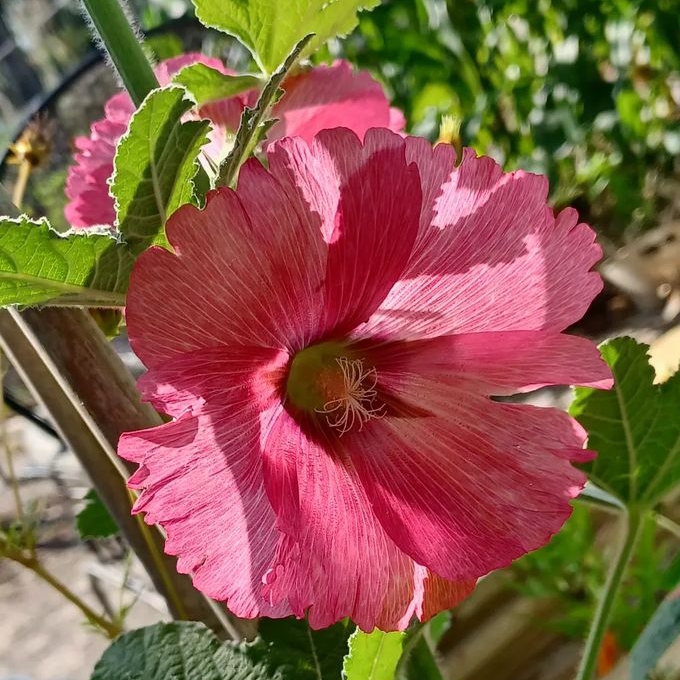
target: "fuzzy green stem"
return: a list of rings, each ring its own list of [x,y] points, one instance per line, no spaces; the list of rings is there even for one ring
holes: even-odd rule
[[[37,559],[33,558],[25,558],[18,554],[9,554],[8,557],[29,569],[51,586],[79,609],[85,616],[90,623],[105,633],[109,639],[115,639],[122,631],[121,627],[96,613],[64,584],[54,577],[51,573],[47,571]]]
[[[159,86],[150,63],[142,49],[141,40],[134,30],[119,0],[81,0],[92,22],[94,29],[100,38],[132,99],[135,106],[139,106],[149,92]]]
[[[585,647],[584,654],[575,680],[591,680],[597,664],[598,656],[624,574],[631,558],[644,521],[644,514],[638,508],[630,508],[627,514],[622,516],[624,534],[620,549],[614,561],[601,594]]]
[[[241,166],[252,153],[260,135],[263,131],[262,127],[269,115],[278,93],[280,85],[296,63],[304,49],[313,36],[311,34],[306,36],[299,42],[277,70],[271,76],[261,92],[253,109],[246,109],[242,115],[238,131],[237,131],[233,149],[220,166],[216,182],[217,186],[234,186]]]

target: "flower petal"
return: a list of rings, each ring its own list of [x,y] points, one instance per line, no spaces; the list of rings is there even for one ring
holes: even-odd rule
[[[262,598],[263,577],[273,558],[279,535],[275,528],[275,517],[264,491],[260,454],[260,414],[278,403],[271,364],[277,362],[276,353],[251,350],[235,359],[225,354],[210,357],[212,361],[204,362],[199,356],[183,357],[172,365],[145,376],[145,392],[154,391],[154,405],[166,411],[185,410],[178,419],[153,429],[121,435],[118,451],[121,456],[141,465],[128,484],[142,490],[133,511],[146,513],[145,520],[148,524],[160,523],[167,533],[166,553],[178,556],[178,571],[192,575],[195,587],[211,597],[225,601],[235,614],[243,617],[288,615],[290,611],[285,601],[273,608]],[[217,402],[209,396],[190,405],[190,393],[218,395],[218,384],[221,388]],[[169,386],[176,386],[184,401],[173,395]]]
[[[127,128],[127,124],[134,110],[134,105],[126,92],[112,96],[105,106],[106,117],[92,125],[90,138],[78,137],[75,141],[77,152],[74,157],[75,164],[69,168],[65,191],[69,201],[65,208],[65,216],[69,224],[76,228],[84,228],[96,225],[112,225],[115,218],[113,198],[109,194],[108,178],[113,174],[113,162],[116,144]]]
[[[210,193],[204,211],[189,205],[178,209],[168,220],[166,232],[175,254],[156,248],[149,249],[140,256],[132,273],[126,315],[132,347],[148,368],[178,354],[217,345],[246,345],[280,348],[303,345],[316,329],[323,305],[322,291],[326,247],[323,242],[317,216],[298,211],[279,184],[255,159],[242,168],[242,187],[237,194],[226,188]],[[259,200],[262,195],[269,196],[268,202]]]
[[[330,66],[317,66],[287,79],[283,84],[284,95],[274,108],[273,117],[280,119],[267,134],[268,143],[285,136],[300,136],[310,143],[315,135],[321,130],[339,127],[350,128],[362,141],[368,128],[389,128],[396,132],[403,130],[405,121],[399,111],[391,109],[381,85],[366,71],[354,71],[351,64],[346,61],[338,61]]]
[[[436,377],[402,376],[396,387],[388,416],[368,423],[362,431],[345,434],[345,443],[376,515],[390,537],[409,556],[442,577],[453,580],[479,577],[490,571],[505,566],[518,557],[545,544],[556,533],[572,511],[569,502],[585,484],[585,474],[571,467],[569,459],[579,459],[586,434],[569,416],[559,410],[493,402],[474,393],[438,382]]]
[[[420,183],[416,167],[405,162],[403,139],[387,130],[371,130],[367,133],[364,146],[350,130],[337,128],[319,133],[310,147],[299,139],[286,139],[274,145],[268,154],[271,172],[293,192],[297,193],[308,211],[321,216],[324,237],[329,244],[325,285],[325,321],[322,325],[323,333],[339,335],[348,332],[368,319],[400,276],[407,261],[417,232],[421,201]]]
[[[185,205],[170,217],[165,230],[176,255],[152,248],[141,255],[133,271],[128,298],[127,317],[133,349],[148,367],[180,352],[223,344],[286,348],[294,352],[326,336],[343,334],[371,316],[405,266],[417,230],[420,200],[419,181],[416,168],[405,164],[402,139],[386,130],[367,137],[365,148],[347,129],[321,132],[311,149],[302,139],[282,140],[270,155],[270,172],[254,159],[242,166],[237,193],[224,188],[210,194],[204,211]]]
[[[169,84],[174,76],[182,69],[187,66],[199,63],[203,64],[222,73],[228,73],[222,61],[218,58],[207,56],[198,52],[189,52],[162,61],[153,69],[161,87]]]
[[[439,611],[438,607],[452,607],[474,589],[474,581],[442,583],[399,551],[377,522],[350,459],[339,450],[332,451],[329,443],[308,433],[285,411],[281,411],[271,428],[264,447],[266,484],[269,497],[277,514],[277,527],[287,536],[280,544],[272,569],[266,577],[267,587],[265,593],[274,605],[287,600],[295,614],[300,617],[306,612],[311,626],[320,629],[348,616],[366,632],[378,627],[383,630],[405,629],[414,613],[424,619]]]
[[[388,373],[392,382],[402,373],[434,376],[453,385],[467,384],[477,393],[498,396],[525,392],[549,385],[578,385],[609,389],[613,383],[611,372],[594,344],[585,338],[563,334],[540,331],[506,331],[453,335],[409,342],[399,341],[376,344],[368,341],[354,345],[371,366],[378,366],[383,380]]]
[[[417,163],[422,181],[424,199],[420,229],[411,260],[403,276],[362,333],[400,338],[428,337],[456,333],[520,330],[546,330],[559,332],[580,318],[602,285],[599,275],[590,270],[602,255],[593,232],[586,224],[579,224],[575,210],[567,209],[555,217],[547,202],[547,179],[524,172],[504,173],[491,158],[477,158],[471,149],[466,150],[459,168],[453,168],[454,151],[446,145],[437,145],[434,149],[424,140],[407,137],[407,158]]]

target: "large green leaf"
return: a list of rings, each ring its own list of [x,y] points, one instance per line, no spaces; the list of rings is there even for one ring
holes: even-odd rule
[[[405,634],[398,632],[385,633],[377,629],[369,634],[358,629],[349,638],[349,652],[344,661],[343,670],[343,677],[347,680],[394,680],[395,672],[402,652]]]
[[[127,132],[120,140],[115,157],[111,191],[116,203],[116,225],[133,252],[138,253],[151,244],[166,244],[164,229],[167,218],[181,205],[202,199],[195,196],[195,179],[200,170],[199,154],[201,146],[207,142],[208,121],[183,121],[183,117],[194,105],[182,87],[170,86],[163,89],[152,91],[132,118]]]
[[[117,534],[119,530],[117,524],[110,514],[97,494],[94,490],[90,490],[84,498],[85,504],[84,508],[79,512],[76,518],[76,526],[81,539],[105,538]]]
[[[221,643],[211,631],[200,623],[180,622],[154,625],[124,634],[109,647],[95,667],[91,680],[340,680],[343,657],[347,650],[348,624],[340,623],[320,631],[312,631],[305,622],[292,619],[274,620],[262,619],[260,627],[260,635],[255,642],[248,644]]]
[[[677,593],[662,603],[641,634],[631,651],[630,659],[631,665],[630,680],[646,680],[650,677],[649,673],[653,670],[662,655],[680,634],[680,598]]]
[[[380,4],[380,0],[275,0],[193,0],[199,20],[206,25],[235,36],[250,50],[263,72],[268,75],[279,66],[297,43],[307,34],[314,33],[316,37],[306,46],[305,54],[310,54],[332,37],[348,35],[358,24],[357,12],[362,9],[371,9]]]
[[[185,67],[174,76],[173,81],[185,87],[199,105],[231,97],[248,90],[259,87],[263,83],[259,77],[247,74],[241,75],[230,75],[222,73],[201,63],[197,63]]]
[[[257,668],[247,655],[247,646],[223,645],[215,635],[202,624],[191,622],[175,622],[167,624],[158,624],[132,631],[121,636],[107,649],[95,667],[91,680],[266,680],[272,677]]]
[[[133,259],[126,246],[118,241],[110,232],[102,230],[76,230],[63,234],[52,229],[45,219],[34,221],[25,216],[14,219],[0,217],[0,306],[18,305],[23,306],[41,304],[104,307],[123,306]]]
[[[588,430],[588,446],[598,452],[598,457],[585,468],[593,482],[629,505],[636,504],[643,507],[651,507],[680,482],[680,372],[661,385],[653,385],[654,371],[645,355],[649,347],[630,338],[616,338],[601,346],[602,355],[614,374],[615,384],[610,392],[577,387],[575,399],[569,411]]]

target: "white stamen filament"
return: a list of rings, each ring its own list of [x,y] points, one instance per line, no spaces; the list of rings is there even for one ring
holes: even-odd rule
[[[340,397],[327,402],[322,409],[316,409],[318,413],[326,414],[328,425],[339,430],[340,435],[349,431],[357,424],[360,431],[368,420],[384,416],[384,404],[374,408],[373,403],[377,395],[376,385],[378,380],[376,368],[365,369],[363,360],[359,359],[352,360],[345,357],[338,357],[336,360],[341,370],[344,383],[344,394]],[[330,417],[331,414],[337,414],[337,417]]]

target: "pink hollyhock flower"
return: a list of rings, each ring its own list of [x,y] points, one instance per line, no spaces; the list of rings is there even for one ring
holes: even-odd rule
[[[280,120],[269,131],[268,140],[272,141],[284,136],[301,136],[309,141],[322,129],[340,126],[348,127],[362,138],[369,127],[388,127],[398,132],[404,129],[405,122],[401,112],[390,107],[381,85],[366,72],[354,72],[349,63],[340,61],[330,66],[319,66],[290,77],[284,85],[285,94],[274,107],[272,115]],[[113,198],[109,194],[108,180],[113,172],[113,162],[117,143],[126,130],[135,108],[127,93],[120,93],[111,98],[105,106],[105,117],[92,125],[90,137],[76,137],[75,164],[69,170],[66,186],[66,194],[69,201],[65,209],[65,217],[72,227],[84,227],[114,223],[115,213]],[[199,107],[198,115],[210,120],[214,127],[210,137],[210,144],[202,151],[218,163],[225,148],[225,134],[236,132],[244,108],[256,104],[258,90],[250,91]],[[156,67],[155,72],[161,86],[167,85],[178,71],[188,65],[199,62],[225,73],[233,73],[218,59],[192,53],[166,60]]]
[[[567,518],[586,477],[570,463],[589,459],[583,429],[564,412],[489,399],[556,383],[610,387],[612,378],[593,343],[561,332],[580,317],[602,285],[592,267],[602,254],[591,231],[570,208],[555,216],[547,203],[547,179],[523,172],[504,174],[496,163],[467,149],[458,168],[453,148],[375,128],[366,132],[364,144],[348,129],[322,131],[309,146],[302,138],[284,138],[268,148],[268,171],[255,159],[242,166],[238,189],[211,192],[204,211],[184,205],[168,220],[167,235],[174,252],[155,247],[141,254],[132,274],[126,313],[130,342],[149,370],[138,382],[143,397],[174,420],[153,429],[122,435],[119,455],[140,465],[129,486],[142,491],[133,509],[165,527],[168,553],[179,556],[178,570],[192,575],[195,586],[242,617],[304,615],[318,629],[349,615],[362,629],[403,629],[414,615],[423,620],[458,603],[472,591],[477,578],[546,543]]]
[[[68,171],[65,192],[69,201],[64,210],[66,219],[72,227],[85,227],[106,224],[113,225],[115,218],[114,200],[109,194],[108,180],[113,173],[113,163],[117,142],[126,130],[130,119],[135,110],[134,104],[127,93],[119,93],[110,98],[105,105],[105,117],[92,125],[90,137],[77,137],[74,142],[77,151],[74,157],[75,163]]]
[[[336,61],[332,66],[317,66],[290,77],[284,82],[285,93],[275,106],[272,115],[278,119],[266,137],[269,142],[287,136],[300,136],[310,143],[319,131],[339,127],[347,127],[356,133],[362,141],[367,130],[374,127],[385,127],[397,132],[402,132],[406,124],[402,112],[395,108],[391,108],[382,87],[367,71],[354,71],[351,64],[345,61]]]
[[[79,137],[75,139],[76,154],[74,156],[75,164],[69,168],[65,190],[66,195],[69,200],[65,208],[65,218],[72,227],[81,228],[104,224],[113,225],[115,220],[115,211],[113,198],[109,194],[108,180],[112,176],[116,146],[121,137],[126,131],[130,120],[136,108],[127,92],[121,92],[110,98],[105,105],[105,117],[91,125],[91,137]],[[161,86],[169,84],[173,75],[186,66],[199,62],[224,72],[222,61],[196,53],[190,53],[161,62],[155,69],[156,76]]]

